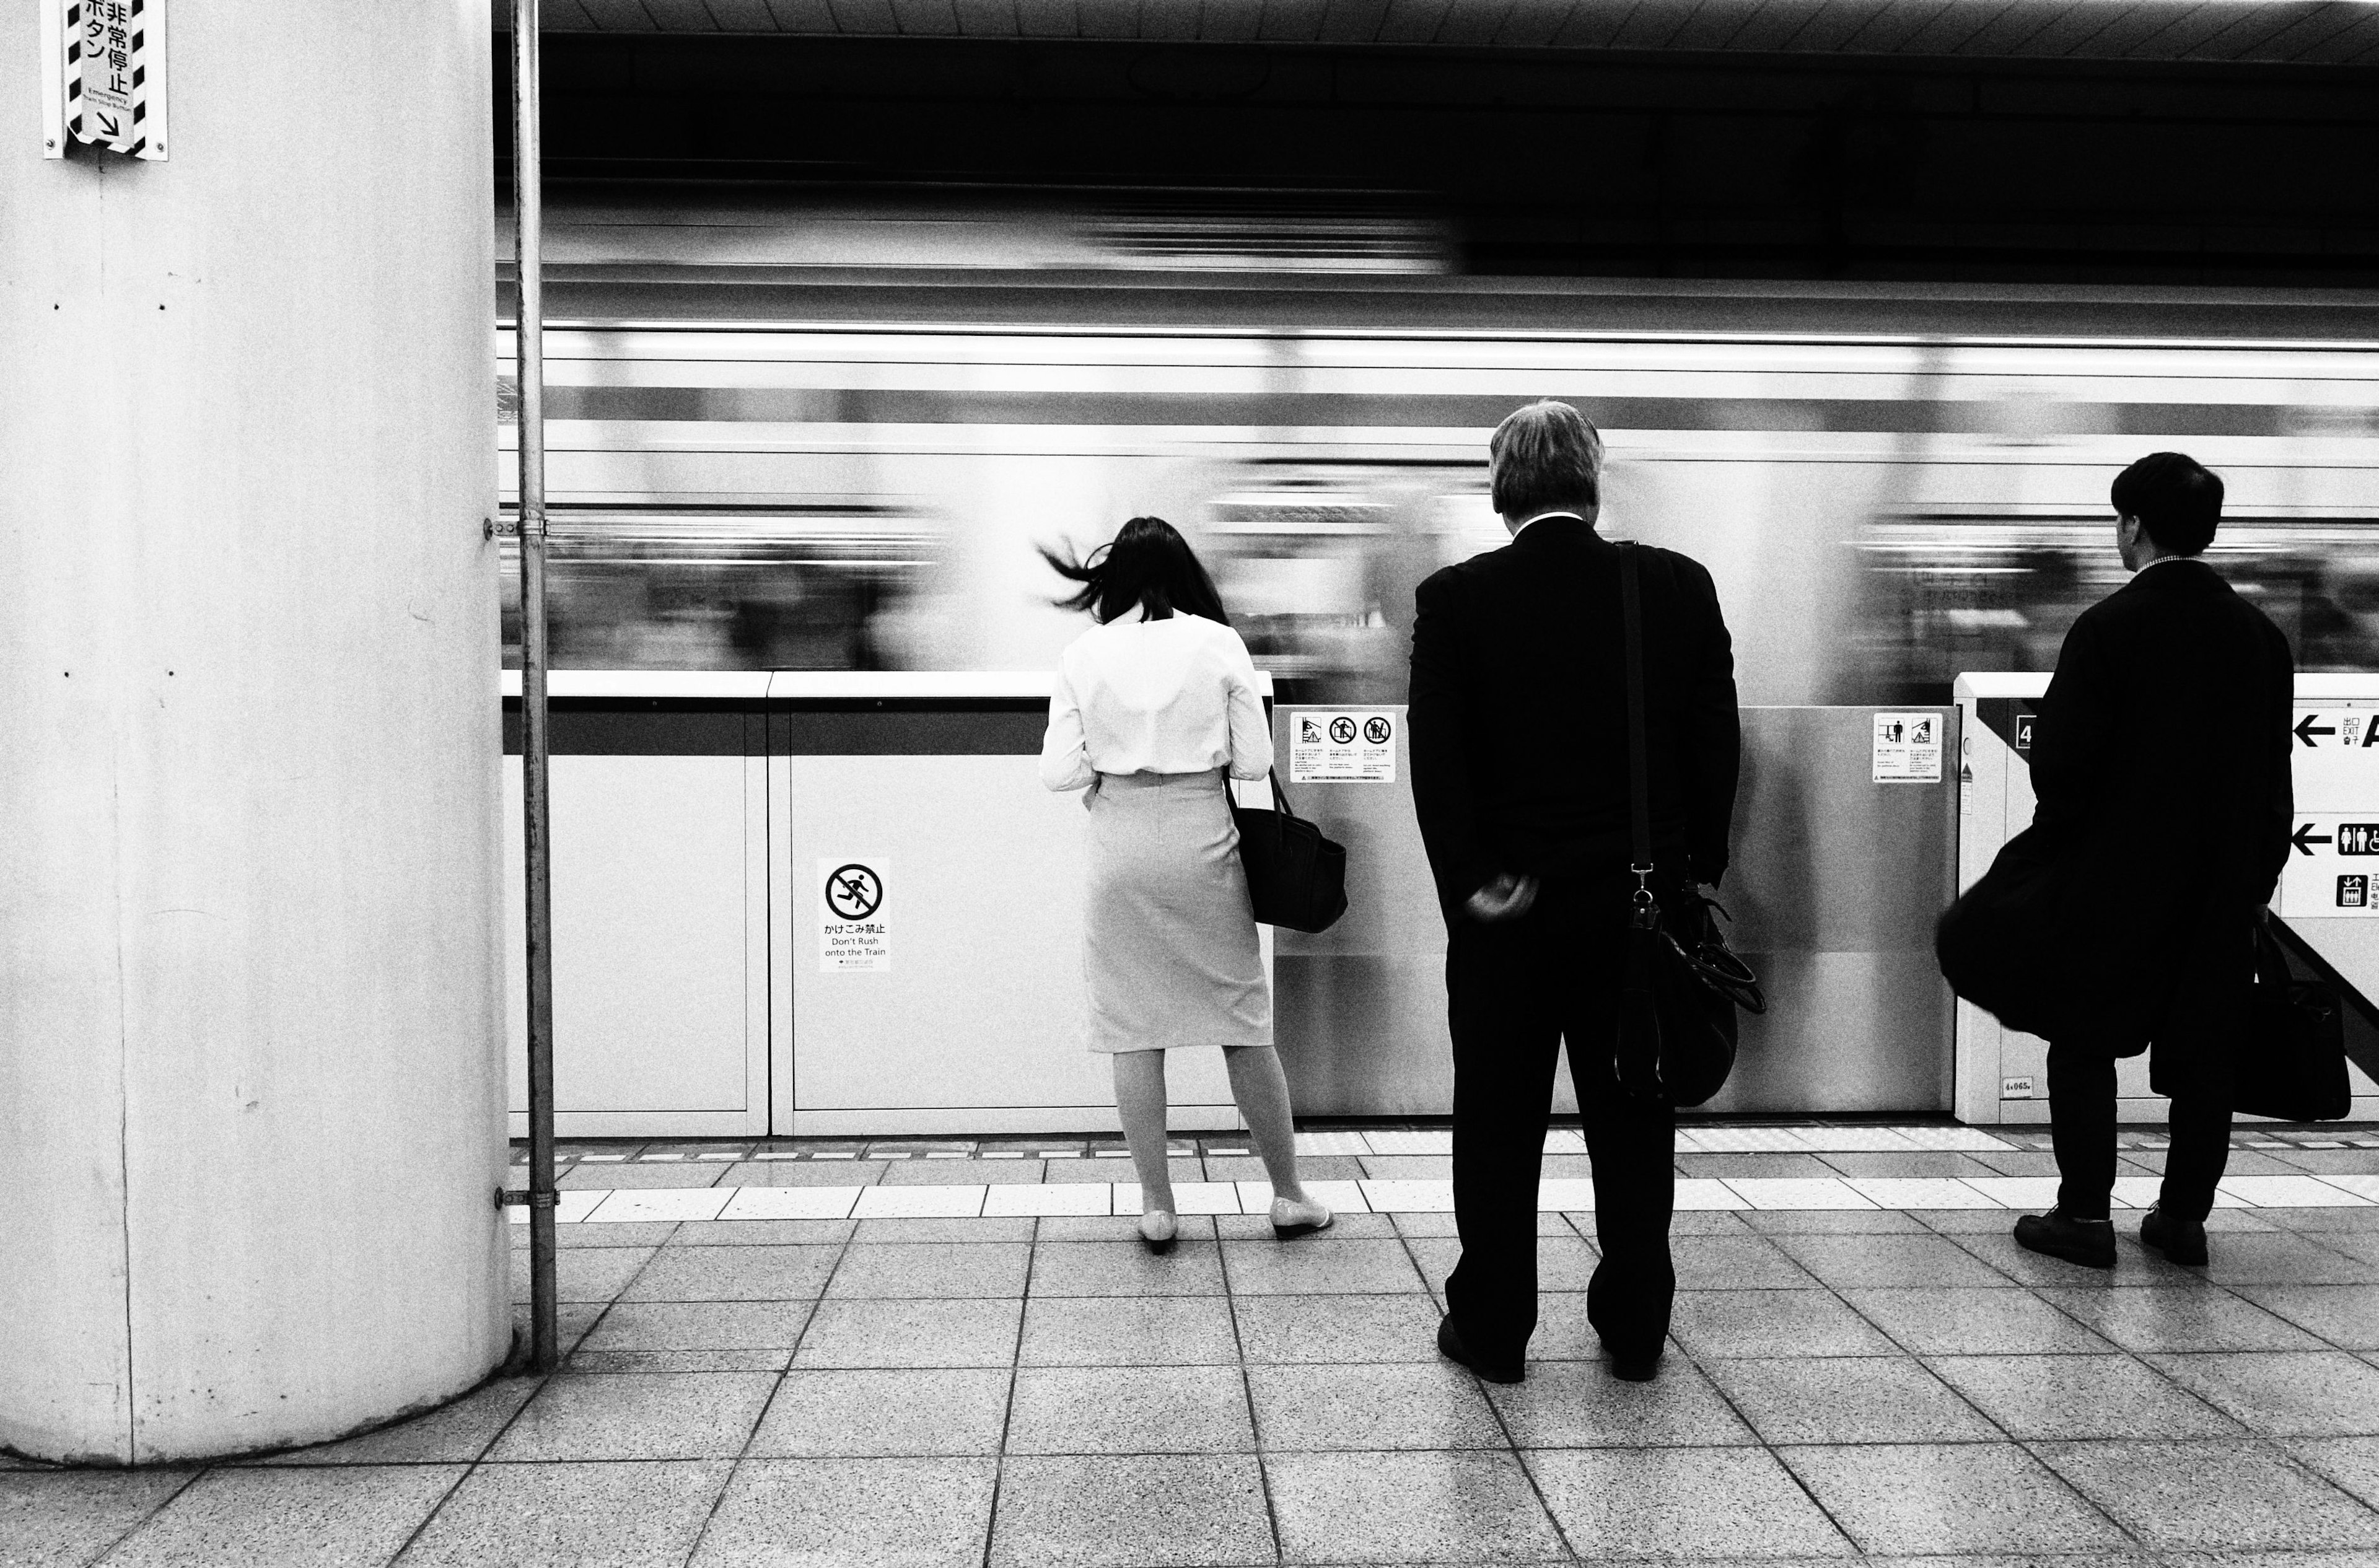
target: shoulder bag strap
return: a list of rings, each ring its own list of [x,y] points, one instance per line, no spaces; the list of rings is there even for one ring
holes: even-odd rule
[[[1640,908],[1650,900],[1647,880],[1654,868],[1648,806],[1648,754],[1642,639],[1642,623],[1637,550],[1631,543],[1619,545],[1627,692],[1632,871],[1638,880],[1636,901]]]

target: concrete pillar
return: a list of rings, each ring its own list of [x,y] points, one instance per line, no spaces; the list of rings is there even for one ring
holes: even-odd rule
[[[506,1349],[498,948],[498,551],[481,534],[494,503],[489,28],[486,0],[388,0],[299,7],[169,0],[170,163],[42,158],[36,0],[0,10],[0,1444],[36,1456],[114,1464],[177,1460],[326,1440],[454,1396],[485,1377]]]

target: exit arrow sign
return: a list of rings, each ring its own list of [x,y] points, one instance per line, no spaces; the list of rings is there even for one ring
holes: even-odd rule
[[[2322,716],[2313,713],[2306,713],[2294,727],[2293,732],[2297,738],[2309,747],[2315,747],[2319,743],[2313,738],[2317,735],[2335,735],[2337,731],[2335,726],[2318,725],[2313,721]]]

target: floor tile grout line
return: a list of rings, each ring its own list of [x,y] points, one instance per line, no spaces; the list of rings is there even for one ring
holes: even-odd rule
[[[1263,1436],[1261,1429],[1238,1310],[1238,1295],[1230,1288],[1227,1256],[1218,1227],[1216,1239],[1219,1269],[1223,1274],[1223,1297],[1232,1328],[1235,1354],[1239,1372],[1243,1397],[1247,1404],[1251,1447],[1275,1562],[1287,1562],[1273,1490]]]
[[[490,1457],[512,1429],[550,1383],[555,1373],[531,1373],[537,1385],[500,1424],[489,1440],[463,1467],[461,1472],[388,1560],[393,1565],[408,1552],[462,1488],[490,1462]],[[601,1304],[599,1310],[580,1335],[572,1342],[568,1355],[562,1354],[557,1344],[557,1374],[562,1365],[576,1355],[578,1348],[609,1314],[616,1301],[616,1297]],[[637,1278],[676,1233],[678,1224],[672,1221],[670,1232],[654,1244],[649,1257],[638,1268]],[[560,1251],[557,1248],[556,1269],[556,1293],[559,1297]],[[482,1388],[501,1379],[504,1375],[501,1367]],[[557,1341],[560,1333],[559,1316],[562,1302],[557,1298]],[[508,1238],[507,1272],[510,1267],[510,1243]]]
[[[689,1547],[685,1560],[688,1565],[697,1556],[745,1460],[751,1457],[752,1446],[789,1380],[801,1343],[815,1322],[826,1298],[825,1295],[851,1246],[857,1228],[855,1224],[839,1245],[836,1258],[820,1287],[820,1296],[811,1299],[802,1330],[794,1336],[794,1345],[788,1348],[785,1366],[778,1370],[767,1397],[761,1404],[738,1452],[730,1461],[728,1471]]]
[[[1753,1438],[1759,1450],[1793,1482],[1851,1549],[1864,1558],[1867,1549],[1847,1529],[1800,1473],[1756,1425],[1703,1363],[1704,1358],[1680,1342],[1678,1351]]]
[[[2199,1403],[2227,1419],[2233,1419],[2227,1411],[2222,1411],[2209,1400],[2182,1385],[2168,1372],[2145,1360],[2144,1357],[2113,1341],[2098,1332],[2095,1327],[2070,1311],[2056,1300],[2043,1297],[2041,1292],[2044,1288],[2018,1279],[2002,1270],[1999,1270],[1987,1260],[1974,1254],[1971,1248],[1961,1248],[1967,1255],[1975,1257],[1976,1261],[2001,1273],[2011,1281],[2015,1287],[2023,1291],[2030,1298],[2040,1301],[2082,1328],[2110,1345],[2114,1354],[2139,1366],[2151,1376],[2186,1397],[2194,1399]],[[1908,1356],[1925,1367],[1926,1370],[1943,1385],[1964,1405],[1973,1409],[1985,1419],[2002,1431],[2009,1441],[2020,1443],[2027,1441],[2008,1430],[2005,1424],[1983,1410],[1929,1363],[1932,1359],[1942,1358],[1938,1355],[1929,1357],[1901,1337],[1892,1333],[1890,1329],[1861,1310],[1856,1303],[1842,1294],[1841,1290],[1821,1279],[1820,1283],[1825,1285],[1847,1309],[1864,1320],[1895,1344],[1900,1345]],[[2021,1351],[2005,1353],[2013,1357],[2043,1353]],[[2119,1528],[2122,1527],[2119,1521],[2115,1521]],[[2061,1440],[2041,1440],[2046,1441],[2065,1441]],[[1985,1233],[1966,1233],[1971,1234],[1988,1234]]]
[[[1585,1562],[1550,1503],[1502,1408],[1474,1371],[1463,1369],[1503,1437],[1505,1453],[1510,1453],[1551,1527],[1564,1553],[1572,1562]],[[1422,1277],[1423,1292],[1439,1309],[1442,1317],[1450,1309],[1439,1302],[1437,1290],[1430,1285],[1430,1275],[1410,1244],[1416,1239],[1398,1229],[1396,1237],[1411,1267]],[[1565,1224],[1575,1234],[1577,1228],[1574,1219],[1565,1219]]]
[[[163,1513],[208,1475],[224,1466],[203,1461],[181,1483],[117,1535],[99,1553],[82,1561],[95,1568],[114,1556],[136,1537],[151,1527]]]
[[[1930,1377],[1962,1406],[1971,1411],[1992,1429],[1999,1433],[2002,1441],[2022,1447],[2022,1441],[2000,1421],[1970,1399],[1926,1362],[1913,1347],[1908,1350],[1909,1358],[1924,1370],[1926,1376]],[[2059,1484],[2093,1512],[2115,1527],[2125,1538],[2145,1549],[2146,1543],[2139,1541],[2138,1537],[2101,1505],[2083,1492],[2068,1478],[2025,1449],[2025,1453],[2055,1478]],[[1855,1303],[1842,1294],[1842,1289],[1781,1245],[1776,1248],[1817,1281],[1818,1285],[1844,1308],[1869,1323],[1896,1344],[1903,1343],[1883,1327],[1859,1310]],[[2036,1297],[2036,1293],[2029,1284],[2002,1270],[1963,1246],[1959,1246],[1958,1249],[1973,1259],[1981,1266],[2008,1279],[2011,1284]],[[1783,1455],[1773,1453],[1775,1446],[1738,1410],[1737,1414],[1769,1450],[1771,1455],[1790,1472],[1793,1468]],[[1716,1388],[1722,1397],[1726,1397],[1724,1390],[1719,1386],[1716,1379],[1709,1374],[1697,1361],[1697,1369]],[[1844,1537],[1857,1546],[1857,1541],[1843,1528]],[[1826,1510],[1829,1519],[1832,1518],[1831,1510]],[[1836,1528],[1842,1529],[1842,1526],[1836,1521]],[[1810,1494],[1815,1502],[1815,1495],[1813,1490]],[[1952,1244],[1956,1245],[1955,1238],[1951,1237]],[[1798,1480],[1798,1472],[1793,1472]],[[1771,1237],[1770,1244],[1777,1245]]]
[[[1005,1490],[1008,1451],[1020,1376],[1025,1324],[1031,1308],[1033,1276],[1038,1256],[1042,1221],[1035,1217],[1028,1241],[1025,1276],[1018,1301],[1018,1324],[1008,1371],[1008,1389],[1003,1410],[1001,1429],[993,1456],[993,1488],[984,1523],[984,1536],[979,1568],[991,1568],[996,1541],[1000,1502]]]
[[[2174,1448],[2213,1444],[2230,1449],[2244,1448],[2264,1451],[2283,1467],[2313,1483],[2316,1488],[2337,1492],[2356,1509],[2379,1520],[2379,1505],[2369,1502],[2297,1458],[2285,1445],[2285,1440],[2247,1428],[2239,1436],[2216,1438],[2130,1439],[2019,1439],[2017,1443],[2040,1465],[2065,1479],[2052,1460],[2037,1452],[2042,1445],[2060,1443],[2069,1446],[2116,1443]],[[2260,1549],[2239,1545],[2190,1548],[2159,1547],[2141,1539],[2143,1549],[2152,1552],[2200,1551],[2223,1554],[2244,1554]],[[2369,1552],[2350,1550],[2338,1553],[2343,1562],[2367,1559]],[[2264,1548],[2266,1553],[2301,1552],[2305,1549]],[[2117,1521],[2117,1525],[2135,1539],[2142,1538]]]
[[[461,1489],[489,1463],[489,1458],[504,1437],[549,1382],[551,1374],[528,1373],[538,1384],[498,1426],[497,1429],[463,1467],[462,1472],[425,1514],[389,1560],[391,1565],[400,1562],[429,1527]],[[597,1316],[597,1322],[610,1310],[608,1303]],[[488,1381],[491,1383],[503,1375],[500,1367],[495,1377]],[[557,1260],[556,1273],[558,1285],[559,1265]],[[590,1324],[587,1332],[591,1333],[594,1325]],[[560,1305],[557,1301],[557,1319]],[[564,1358],[558,1356],[557,1362]]]
[[[1909,1357],[1964,1406],[1974,1412],[2000,1434],[2005,1441],[2019,1448],[2036,1465],[2047,1470],[2064,1490],[2081,1502],[2086,1509],[2107,1521],[2126,1539],[2144,1550],[2153,1552],[2156,1549],[2144,1541],[2107,1509],[2083,1491],[2076,1484],[2041,1458],[2001,1421],[1970,1399],[1926,1362],[1921,1355],[1909,1346]],[[1950,1241],[1961,1250],[1984,1267],[2000,1274],[2034,1299],[2040,1299],[2037,1287],[1997,1266],[1951,1236]],[[1811,1270],[1812,1274],[1849,1309],[1866,1319],[1866,1314],[1860,1313],[1855,1303],[1842,1295],[1839,1289]],[[2141,1361],[2142,1366],[2152,1374],[2177,1388],[2178,1384],[2156,1369]],[[1878,1322],[1873,1325],[1897,1343],[1902,1343]],[[2134,1361],[2139,1359],[2119,1346],[2117,1352]],[[1991,1233],[1965,1233],[1975,1235]],[[1874,1320],[1866,1319],[1872,1324]]]

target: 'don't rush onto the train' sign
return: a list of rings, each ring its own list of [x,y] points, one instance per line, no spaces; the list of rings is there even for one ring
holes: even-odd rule
[[[885,911],[888,866],[882,858],[827,856],[817,860],[820,972],[884,971],[890,968],[889,924]]]

